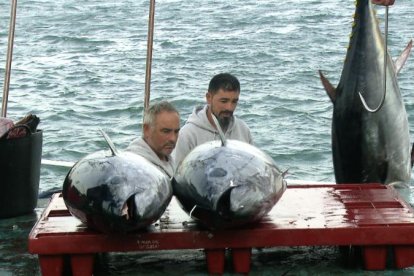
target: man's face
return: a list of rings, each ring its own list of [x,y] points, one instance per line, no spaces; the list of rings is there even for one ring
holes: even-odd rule
[[[210,106],[210,112],[216,116],[222,128],[227,128],[233,116],[233,113],[236,108],[239,98],[240,92],[236,91],[225,91],[221,88],[216,94],[208,93],[206,95],[207,102]]]
[[[175,147],[178,136],[180,125],[179,115],[175,112],[171,112],[163,111],[157,115],[155,121],[154,125],[144,125],[144,136],[146,141],[158,156],[161,160],[165,160],[171,153]]]

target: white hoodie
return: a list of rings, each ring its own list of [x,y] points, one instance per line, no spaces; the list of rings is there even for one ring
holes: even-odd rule
[[[218,131],[212,126],[207,117],[207,110],[208,104],[203,107],[196,107],[193,112],[189,117],[185,125],[180,130],[176,146],[172,154],[174,160],[177,167],[180,163],[191,150],[197,146],[206,142],[220,139]],[[239,140],[253,145],[253,140],[249,129],[245,122],[233,116],[225,135],[227,139]]]
[[[131,143],[127,148],[126,151],[128,151],[139,155],[145,158],[156,166],[161,169],[161,171],[168,175],[172,179],[173,175],[175,169],[175,165],[173,160],[170,155],[167,161],[161,160],[148,144],[147,144],[145,140],[141,137],[134,140]]]

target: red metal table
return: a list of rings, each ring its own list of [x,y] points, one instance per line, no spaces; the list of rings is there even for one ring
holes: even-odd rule
[[[208,273],[224,273],[225,248],[232,250],[233,269],[237,273],[247,273],[250,269],[251,248],[259,247],[356,245],[362,247],[365,268],[369,270],[386,270],[387,249],[391,246],[394,251],[394,262],[396,268],[404,268],[414,265],[414,210],[401,198],[396,190],[388,186],[376,184],[334,184],[330,185],[290,185],[274,208],[261,222],[235,229],[211,231],[198,227],[178,205],[174,198],[160,220],[144,231],[121,235],[109,235],[90,230],[68,212],[60,194],[54,194],[51,200],[29,235],[29,253],[38,254],[42,275],[62,275],[64,255],[70,255],[73,275],[92,275],[94,255],[101,252],[122,252],[152,250],[191,249],[205,249]]]

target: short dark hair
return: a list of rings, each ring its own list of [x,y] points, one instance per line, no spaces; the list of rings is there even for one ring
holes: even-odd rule
[[[145,124],[152,125],[154,124],[156,117],[156,116],[162,112],[173,112],[178,114],[179,116],[179,113],[175,107],[170,103],[167,101],[162,101],[152,105],[145,111],[143,123]]]
[[[209,93],[216,94],[221,88],[225,91],[235,91],[240,92],[240,84],[237,78],[236,77],[229,73],[221,73],[216,75],[211,79],[211,80],[209,84],[208,91]]]

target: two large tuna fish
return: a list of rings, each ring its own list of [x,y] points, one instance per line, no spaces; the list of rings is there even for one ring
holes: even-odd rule
[[[198,146],[183,161],[175,177],[174,192],[184,209],[194,218],[209,228],[228,228],[257,221],[267,214],[281,197],[286,187],[284,175],[277,167],[271,158],[257,148],[243,142],[228,140],[224,146],[220,141],[214,141]],[[70,213],[92,228],[106,233],[117,232],[127,232],[144,228],[158,220],[167,207],[172,197],[172,187],[169,178],[145,158],[128,152],[118,153],[112,145],[112,153],[101,151],[89,155],[77,162],[68,173],[63,186],[63,198]]]
[[[323,84],[334,106],[332,125],[332,144],[334,168],[337,183],[380,183],[396,185],[406,185],[410,183],[411,169],[411,149],[407,116],[405,108],[397,81],[397,74],[405,62],[410,52],[412,44],[410,42],[399,58],[394,62],[390,57],[385,46],[384,39],[380,31],[377,19],[370,0],[358,0],[356,4],[355,21],[353,26],[351,38],[339,84],[335,89],[320,71],[320,76]],[[367,107],[362,104],[365,99]],[[384,91],[384,77],[386,81]]]

